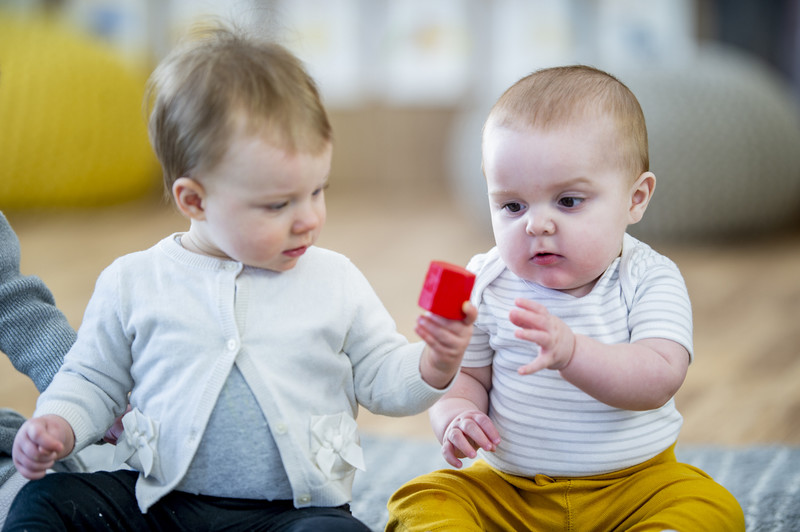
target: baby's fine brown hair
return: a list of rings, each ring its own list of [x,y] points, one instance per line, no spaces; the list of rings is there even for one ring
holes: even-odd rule
[[[297,58],[282,46],[233,29],[218,26],[211,29],[195,31],[186,42],[174,49],[155,69],[148,82],[145,103],[150,112],[149,137],[164,172],[164,181],[168,192],[178,177],[191,177],[194,170],[213,168],[224,156],[234,135],[243,128],[245,133],[262,135],[277,147],[290,152],[320,153],[332,139],[332,130],[316,85]]]
[[[583,119],[606,116],[613,120],[617,133],[614,144],[618,149],[623,167],[629,171],[632,179],[649,170],[648,138],[644,115],[637,99],[630,89],[612,75],[589,66],[576,65],[542,69],[523,78],[507,89],[492,108],[486,122],[505,127],[526,127],[545,130],[577,122]]]

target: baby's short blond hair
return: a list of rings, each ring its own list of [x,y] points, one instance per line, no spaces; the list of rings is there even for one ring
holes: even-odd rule
[[[150,111],[149,134],[151,142],[163,169],[165,184],[168,192],[178,177],[191,177],[195,170],[213,168],[224,156],[234,135],[244,128],[245,133],[262,135],[277,147],[290,152],[320,153],[332,139],[332,130],[315,83],[295,56],[280,45],[246,34],[242,31],[217,26],[211,29],[195,31],[187,41],[173,50],[158,66],[149,79],[146,103]]]
[[[630,89],[612,75],[589,66],[577,65],[542,69],[523,78],[507,89],[490,111],[486,124],[515,128],[526,127],[545,130],[599,116],[608,116],[613,122],[617,133],[614,145],[618,148],[621,167],[631,174],[632,181],[649,169],[649,158],[647,132],[644,115],[637,99]]]

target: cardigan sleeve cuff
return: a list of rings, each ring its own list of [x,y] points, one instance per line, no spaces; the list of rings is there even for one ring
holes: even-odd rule
[[[68,457],[72,457],[78,452],[87,446],[95,442],[103,436],[104,430],[98,430],[95,425],[88,416],[83,415],[78,411],[70,403],[62,401],[51,400],[39,403],[32,417],[39,417],[45,415],[56,415],[64,419],[72,429],[75,440],[74,447]]]
[[[417,352],[416,356],[405,357],[402,365],[400,369],[403,382],[407,383],[407,392],[410,403],[409,407],[414,407],[416,411],[409,414],[415,414],[426,410],[445,394],[453,385],[455,381],[455,377],[449,382],[445,388],[439,389],[430,385],[423,380],[420,370],[420,365],[422,354],[424,350],[424,343],[419,342],[420,347]]]

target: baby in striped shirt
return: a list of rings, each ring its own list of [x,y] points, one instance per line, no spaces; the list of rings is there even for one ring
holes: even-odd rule
[[[477,277],[472,299],[480,313],[456,383],[429,413],[446,461],[457,469],[440,470],[413,480],[397,491],[389,502],[390,518],[387,530],[618,530],[638,526],[656,530],[745,530],[742,510],[733,496],[704,472],[675,460],[674,447],[683,420],[672,399],[682,384],[693,357],[691,305],[685,283],[675,263],[626,233],[628,226],[641,220],[655,189],[656,177],[649,169],[648,140],[643,112],[633,93],[614,76],[584,65],[541,69],[512,85],[493,107],[484,126],[482,153],[496,247],[473,258],[468,267]],[[462,471],[462,458],[480,458]]]

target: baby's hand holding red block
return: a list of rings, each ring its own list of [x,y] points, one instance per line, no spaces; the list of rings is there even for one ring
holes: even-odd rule
[[[460,367],[461,361],[472,334],[472,324],[477,317],[477,310],[469,301],[475,278],[474,274],[461,267],[440,261],[432,261],[419,300],[419,305],[430,312],[419,317],[415,332],[426,342],[427,347],[420,362],[420,370],[425,381],[437,388],[444,388],[450,383]]]

